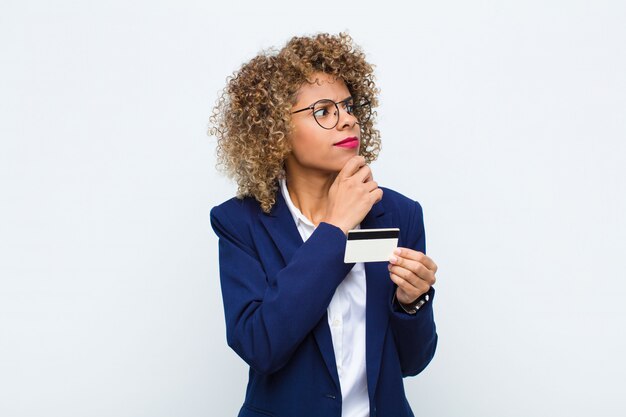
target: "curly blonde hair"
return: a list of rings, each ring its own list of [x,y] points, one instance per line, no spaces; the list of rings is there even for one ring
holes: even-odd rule
[[[292,37],[279,52],[269,49],[261,52],[226,79],[227,84],[219,97],[209,120],[209,135],[217,137],[217,167],[238,183],[237,198],[252,196],[259,202],[263,211],[268,213],[274,204],[278,187],[278,180],[284,171],[284,161],[292,149],[288,139],[293,129],[291,121],[291,109],[296,102],[298,89],[316,72],[323,72],[342,79],[353,96],[370,102],[372,109],[377,106],[379,89],[375,85],[372,65],[365,60],[365,55],[348,34],[343,32],[335,36],[324,33],[309,37]],[[376,113],[372,110],[372,114],[367,122],[361,124],[361,141],[360,154],[370,163],[376,159],[380,150],[380,133],[374,126]]]

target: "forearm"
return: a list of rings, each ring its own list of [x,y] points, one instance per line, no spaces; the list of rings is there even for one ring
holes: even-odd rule
[[[435,325],[433,311],[434,288],[431,288],[428,294],[429,300],[413,315],[408,314],[401,309],[399,305],[390,304],[391,313],[390,318],[390,324],[394,337],[401,365],[403,376],[410,376],[418,374],[429,364],[433,357],[435,352],[438,338]]]
[[[344,264],[345,236],[339,228],[321,222],[314,233],[296,251],[287,265],[274,276],[267,276],[259,260],[254,258],[252,249],[248,247],[242,248],[241,241],[228,234],[233,229],[223,227],[224,219],[217,220],[212,218],[214,228],[220,237],[220,271],[229,345],[251,366],[262,373],[274,372],[285,364],[296,348],[317,324],[324,315],[336,288],[354,264]]]

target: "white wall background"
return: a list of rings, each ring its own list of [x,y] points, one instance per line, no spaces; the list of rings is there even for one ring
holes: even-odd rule
[[[205,1],[115,1],[103,2],[2,0],[0,14],[0,416],[47,416],[168,417],[235,416],[243,399],[248,368],[226,345],[217,267],[217,243],[208,221],[209,208],[234,195],[235,185],[215,172],[214,139],[205,136],[209,113],[227,76],[265,47],[281,47],[292,35],[348,31],[375,65],[382,94],[379,115],[384,150],[373,168],[378,182],[419,200],[424,207],[428,253],[439,265],[435,310],[440,342],[434,362],[419,376],[405,381],[409,399],[419,417],[625,416],[625,257],[626,168],[626,4],[621,1],[531,1],[343,2],[265,1],[253,6]]]

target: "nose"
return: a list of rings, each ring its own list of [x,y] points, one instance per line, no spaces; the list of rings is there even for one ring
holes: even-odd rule
[[[341,130],[347,128],[351,128],[358,122],[356,117],[352,114],[348,113],[342,106],[338,106],[339,112],[338,116],[339,120],[337,126]]]

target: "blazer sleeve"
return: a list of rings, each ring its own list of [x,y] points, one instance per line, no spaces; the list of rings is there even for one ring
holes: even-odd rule
[[[414,376],[421,372],[431,361],[435,352],[438,338],[433,313],[433,302],[435,291],[432,286],[429,291],[429,301],[422,306],[415,315],[410,315],[401,310],[393,301],[393,297],[389,302],[390,313],[390,323],[394,336],[402,370],[403,376]],[[413,203],[405,245],[407,247],[425,253],[425,236],[422,206],[415,200]],[[394,293],[397,286],[394,284]]]
[[[220,278],[226,320],[227,340],[230,347],[255,370],[263,374],[273,373],[285,365],[297,347],[324,316],[335,290],[354,264],[344,264],[343,259],[346,238],[341,229],[327,223],[320,223],[312,235],[296,251],[286,266],[270,280],[266,274],[247,229],[240,217],[238,223],[235,219],[243,214],[218,206],[212,209],[210,214],[211,224],[218,237]]]

